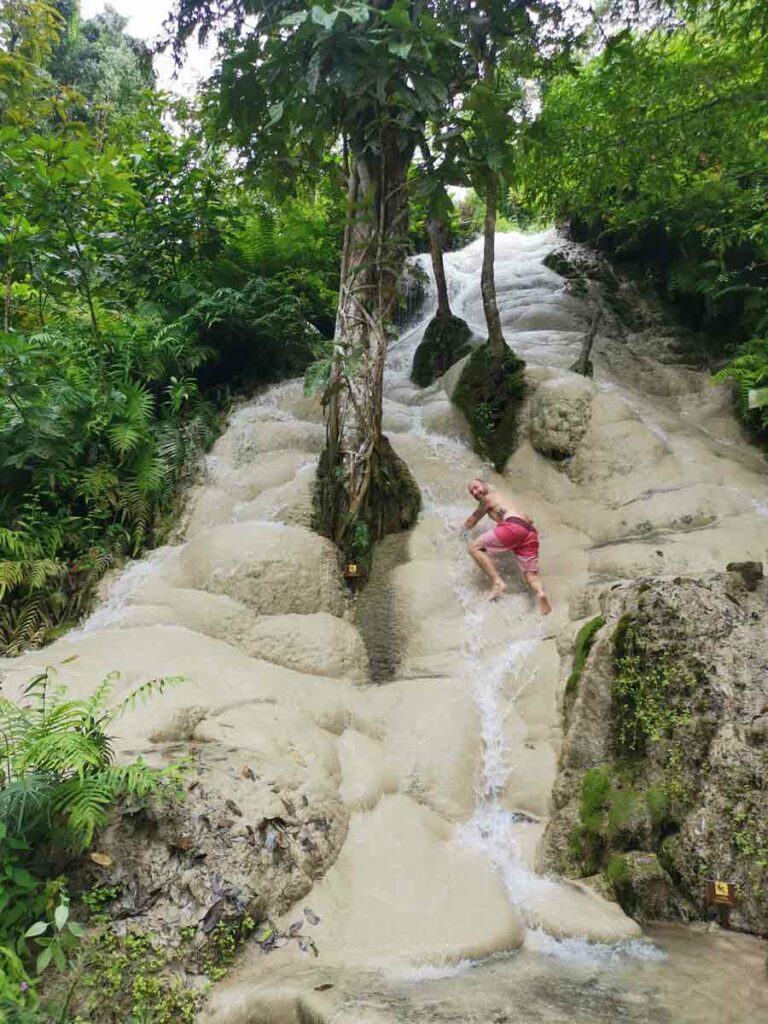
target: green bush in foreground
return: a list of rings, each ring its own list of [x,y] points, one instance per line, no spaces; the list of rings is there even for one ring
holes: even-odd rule
[[[172,678],[149,681],[113,706],[108,700],[118,676],[110,674],[88,699],[69,698],[64,688],[53,683],[49,669],[28,683],[20,700],[0,699],[0,1021],[24,1021],[24,1012],[36,1010],[40,1002],[35,991],[37,978],[52,965],[61,972],[67,969],[70,954],[84,934],[80,925],[70,918],[66,876],[61,872],[68,858],[83,852],[91,843],[95,829],[104,823],[112,806],[128,796],[141,800],[172,797],[178,792],[178,768],[154,769],[139,761],[117,766],[108,730],[118,716],[138,702],[178,681]]]

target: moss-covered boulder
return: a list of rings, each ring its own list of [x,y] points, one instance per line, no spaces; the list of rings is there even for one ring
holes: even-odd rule
[[[695,915],[695,909],[677,893],[671,878],[654,853],[645,851],[630,851],[611,856],[606,868],[605,876],[621,906],[629,915],[642,922],[661,920],[689,920]]]
[[[580,676],[569,693],[567,730],[553,794],[554,808],[541,848],[541,867],[580,876],[606,872],[624,909],[641,916],[681,917],[704,914],[707,880],[732,881],[737,895],[730,922],[739,929],[768,935],[768,688],[768,585],[756,572],[749,577],[754,590],[741,583],[734,598],[734,569],[704,577],[646,580],[605,590],[600,601],[605,625],[597,634]]]
[[[517,446],[519,433],[518,426],[520,408],[526,393],[525,362],[506,347],[500,357],[492,351],[488,342],[473,351],[465,365],[453,394],[453,401],[464,414],[471,428],[475,450],[480,456],[489,460],[497,472],[502,472],[507,460]]]
[[[373,544],[388,535],[409,529],[417,522],[421,506],[421,495],[417,482],[404,461],[397,455],[386,436],[382,436],[371,461],[371,481],[365,500],[354,514],[350,511],[345,477],[330,468],[327,448],[321,453],[314,489],[315,528],[336,543],[342,561],[354,561],[367,570],[371,559]]]
[[[465,321],[451,314],[438,313],[432,319],[426,329],[422,340],[415,352],[411,377],[411,381],[421,387],[427,387],[432,383],[455,363],[470,351],[471,330]]]

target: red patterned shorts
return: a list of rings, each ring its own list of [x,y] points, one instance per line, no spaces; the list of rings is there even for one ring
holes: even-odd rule
[[[479,540],[489,555],[494,556],[509,551],[513,552],[523,573],[539,573],[539,536],[537,530],[517,518],[506,520],[480,536]]]

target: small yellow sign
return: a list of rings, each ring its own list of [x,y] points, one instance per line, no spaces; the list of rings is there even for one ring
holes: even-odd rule
[[[707,883],[707,900],[708,904],[716,904],[722,906],[732,906],[735,902],[735,887],[732,882],[717,880],[713,880]]]

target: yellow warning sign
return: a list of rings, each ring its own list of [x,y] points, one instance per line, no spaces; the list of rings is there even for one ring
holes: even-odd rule
[[[716,904],[730,906],[734,904],[735,900],[735,887],[733,883],[720,880],[714,880],[707,883],[707,902],[710,904]]]

